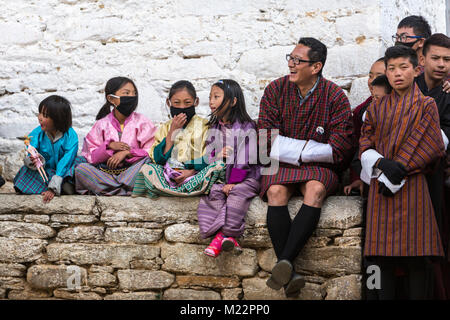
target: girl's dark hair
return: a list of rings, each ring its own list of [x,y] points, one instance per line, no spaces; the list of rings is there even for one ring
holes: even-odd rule
[[[385,90],[387,94],[390,94],[392,91],[392,87],[390,84],[386,75],[380,75],[371,82],[372,87],[373,86],[377,86],[384,87]]]
[[[224,79],[217,82],[212,85],[221,88],[224,92],[224,97],[222,102],[220,106],[210,115],[210,119],[208,125],[213,125],[218,123],[220,119],[217,116],[226,105],[229,104],[230,111],[227,115],[227,120],[231,123],[238,121],[242,123],[247,122],[254,122],[248,114],[246,110],[245,100],[243,92],[240,86],[236,81],[229,79]],[[232,108],[231,105],[233,102],[234,98],[236,98],[236,104]]]
[[[71,105],[69,101],[65,98],[61,96],[55,95],[51,95],[40,102],[39,107],[39,113],[43,113],[44,117],[48,117],[53,120],[54,125],[57,130],[63,133],[67,132],[72,125],[72,120]]]
[[[197,98],[196,91],[192,83],[186,80],[182,80],[178,81],[172,85],[169,91],[168,99],[170,100],[173,96],[173,95],[179,91],[184,90],[184,89],[188,91],[189,95],[191,95],[194,99],[195,100]]]
[[[106,84],[105,89],[105,95],[106,101],[99,111],[96,117],[96,120],[100,120],[106,116],[111,112],[111,108],[112,104],[107,99],[108,95],[113,94],[113,95],[124,86],[128,83],[130,83],[134,86],[136,93],[136,97],[137,97],[135,105],[133,109],[133,111],[137,108],[138,100],[138,92],[137,88],[135,84],[131,79],[124,77],[114,77],[109,80]]]

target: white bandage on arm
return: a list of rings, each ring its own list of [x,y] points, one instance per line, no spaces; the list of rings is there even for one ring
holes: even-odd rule
[[[381,174],[381,170],[377,169],[379,168],[374,168],[375,163],[381,158],[385,158],[375,150],[373,149],[369,149],[367,150],[361,154],[361,164],[362,168],[361,172],[360,177],[362,181],[369,185],[372,178],[376,178]]]
[[[306,143],[306,140],[299,140],[291,138],[278,135],[275,139],[271,147],[270,158],[278,161],[295,165],[299,165],[300,156],[304,147]]]
[[[301,155],[301,160],[306,163],[311,162],[315,162],[332,163],[334,162],[333,157],[333,151],[331,145],[317,142],[313,140],[308,140],[308,141]]]

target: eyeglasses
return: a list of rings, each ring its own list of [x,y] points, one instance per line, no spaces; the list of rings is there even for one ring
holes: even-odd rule
[[[424,37],[418,36],[409,36],[405,34],[399,34],[401,35],[396,34],[392,36],[393,41],[406,42],[408,38],[411,39],[420,39]]]
[[[292,60],[294,64],[294,65],[298,65],[302,62],[309,63],[314,63],[319,61],[305,60],[303,60],[296,57],[291,56],[290,54],[286,54],[286,59],[289,63]]]

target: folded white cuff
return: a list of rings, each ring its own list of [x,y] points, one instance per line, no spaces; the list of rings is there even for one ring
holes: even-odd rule
[[[361,154],[361,164],[362,168],[361,172],[360,177],[362,181],[369,185],[372,178],[376,178],[380,175],[381,171],[377,168],[374,168],[375,163],[381,158],[385,158],[375,150],[373,149],[369,149],[367,150]]]
[[[386,177],[384,173],[382,173],[378,178],[377,180],[380,182],[384,183],[387,188],[394,194],[400,190],[404,185],[406,181],[404,178],[399,185],[395,185],[391,183],[389,179]]]
[[[275,139],[272,145],[270,154],[270,158],[277,160],[280,162],[292,164],[298,166],[301,153],[306,143],[306,140],[300,140],[282,136],[278,135]]]
[[[442,136],[444,141],[445,149],[446,151],[449,144],[449,140],[448,138],[442,129],[441,130]]]
[[[317,142],[313,140],[308,140],[308,141],[301,155],[301,160],[306,163],[311,162],[315,162],[332,163],[334,162],[333,157],[333,151],[331,145]]]

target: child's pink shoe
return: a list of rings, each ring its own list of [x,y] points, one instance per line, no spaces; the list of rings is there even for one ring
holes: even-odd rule
[[[224,238],[222,231],[221,231],[217,233],[215,237],[211,242],[209,246],[204,250],[204,254],[205,254],[214,258],[218,256],[222,250],[222,242]]]
[[[229,251],[234,250],[235,255],[236,254],[240,254],[242,253],[242,249],[238,242],[232,237],[225,237],[222,242],[222,249],[225,251]]]

